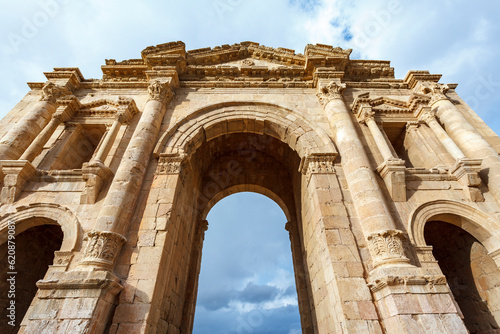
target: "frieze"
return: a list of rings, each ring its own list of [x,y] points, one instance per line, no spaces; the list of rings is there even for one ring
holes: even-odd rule
[[[185,158],[185,155],[179,154],[173,155],[163,155],[159,157],[159,159],[156,174],[161,175],[177,174],[181,174],[183,170],[183,166]]]
[[[371,280],[368,285],[372,292],[376,292],[381,290],[387,287],[396,286],[426,285],[432,288],[433,286],[438,285],[446,285],[447,282],[445,276],[441,275],[433,275],[411,276],[404,276],[388,275],[390,276],[378,277]]]
[[[306,176],[309,181],[311,174],[335,174],[334,160],[336,159],[337,154],[334,153],[330,154],[312,154],[302,158],[300,164],[299,171]]]

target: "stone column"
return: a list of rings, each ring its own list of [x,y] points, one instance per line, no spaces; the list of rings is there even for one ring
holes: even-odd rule
[[[391,150],[386,140],[374,118],[375,112],[365,107],[361,112],[359,116],[359,120],[363,125],[363,123],[367,125],[382,156],[384,160],[396,159]]]
[[[106,233],[119,236],[123,239],[128,229],[129,223],[140,189],[158,134],[166,109],[166,105],[173,95],[168,84],[155,81],[147,88],[150,98],[145,107],[139,122],[130,141],[99,213],[95,229],[92,233]],[[100,261],[90,260],[86,252],[80,266],[88,266],[98,269],[110,270],[114,265],[114,261],[121,247],[121,243],[113,256]]]
[[[0,160],[17,160],[47,124],[51,118],[56,109],[56,99],[64,93],[65,89],[49,81],[42,89],[42,96],[40,101],[36,103],[32,109],[18,122],[14,126],[0,141]]]
[[[500,158],[498,153],[481,135],[450,100],[445,94],[449,88],[447,85],[431,82],[419,82],[416,87],[418,93],[430,94],[431,98],[429,105],[436,114],[447,133],[465,155],[470,158],[478,159],[482,159],[480,175],[481,179],[486,183],[490,191],[498,202],[500,199]]]
[[[120,97],[118,102],[119,106],[117,111],[115,115],[115,118],[109,129],[106,133],[104,138],[102,142],[99,146],[94,156],[91,161],[103,163],[105,160],[115,140],[121,125],[127,122],[132,118],[134,113],[136,109],[135,102],[131,99]]]
[[[82,176],[86,183],[81,195],[80,202],[82,204],[91,204],[95,203],[101,190],[104,185],[113,175],[112,171],[104,164],[108,154],[114,143],[119,130],[122,124],[130,120],[137,109],[134,101],[130,99],[120,97],[118,102],[119,104],[119,108],[115,116],[115,119],[105,134],[104,137],[92,159],[88,163],[84,163],[82,167]]]
[[[79,107],[79,102],[76,97],[72,96],[68,99],[58,101],[60,105],[52,116],[51,120],[48,124],[35,139],[28,148],[22,155],[19,160],[26,160],[32,162],[41,152],[44,146],[50,138],[59,125],[64,122],[70,120],[74,113]]]
[[[186,287],[186,292],[182,314],[183,318],[181,328],[181,333],[191,333],[192,331],[194,319],[196,303],[198,288],[199,276],[201,265],[202,255],[202,251],[205,233],[208,228],[208,221],[203,219],[198,226],[195,226],[195,231],[192,250],[191,250],[189,275]]]
[[[344,102],[342,95],[345,86],[332,81],[326,86],[322,87],[317,95],[324,108],[335,135],[335,142],[339,150],[343,168],[358,216],[366,238],[370,247],[374,267],[396,264],[408,264],[409,260],[404,253],[403,243],[404,235],[402,231],[397,230],[389,209],[376,179],[376,175],[370,167],[368,158],[354,126],[350,113]]]
[[[362,107],[358,117],[360,123],[365,123],[368,127],[382,156],[384,161],[381,165],[377,167],[377,170],[384,180],[391,197],[395,201],[406,201],[406,189],[405,162],[394,155],[384,135],[380,129],[374,118],[375,113],[371,109],[371,107]]]
[[[441,126],[438,122],[435,115],[435,111],[428,108],[421,113],[420,119],[426,123],[436,135],[445,148],[455,160],[466,158],[466,157],[460,149],[446,132]]]

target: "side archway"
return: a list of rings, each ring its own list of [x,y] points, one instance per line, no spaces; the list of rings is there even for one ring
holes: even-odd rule
[[[8,237],[8,224],[13,222],[16,226],[16,235],[21,233],[33,227],[43,225],[60,225],[64,236],[60,251],[75,251],[79,248],[81,240],[81,226],[76,216],[67,208],[56,204],[40,203],[33,203],[28,206],[21,206],[16,208],[17,212],[8,214],[0,219],[0,245],[6,242]]]
[[[496,221],[487,214],[472,206],[459,202],[447,200],[437,200],[429,202],[423,204],[413,211],[409,219],[408,231],[411,242],[417,247],[423,247],[427,246],[424,236],[424,232],[425,224],[432,220],[436,220],[443,221],[461,228],[478,240],[487,250],[491,254],[500,253],[500,227]]]

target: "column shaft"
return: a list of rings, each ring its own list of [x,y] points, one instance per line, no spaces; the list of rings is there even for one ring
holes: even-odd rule
[[[484,183],[487,184],[489,189],[498,201],[500,201],[500,158],[498,153],[477,131],[467,120],[451,101],[447,99],[439,99],[432,106],[441,122],[445,127],[447,132],[452,139],[465,154],[470,158],[482,159],[482,168],[480,175]]]
[[[61,122],[61,119],[57,118],[52,118],[48,125],[44,128],[41,132],[22,155],[19,160],[27,160],[31,162],[40,154],[42,150],[44,145],[45,145]]]
[[[392,158],[395,158],[385,138],[377,124],[373,118],[370,118],[366,120],[367,126],[368,126],[377,146],[379,150],[382,155],[384,160],[388,160]]]
[[[341,156],[342,165],[353,201],[365,235],[371,246],[373,260],[375,266],[387,263],[408,263],[409,261],[404,254],[401,240],[402,232],[397,230],[391,214],[378,183],[376,174],[370,167],[369,160],[358,136],[349,112],[344,102],[341,94],[343,87],[333,82],[322,89],[318,96],[324,107],[331,126],[334,130],[335,140]]]
[[[105,231],[111,231],[119,234],[124,235],[128,229],[128,225],[139,193],[143,178],[153,150],[166,109],[166,103],[171,99],[172,95],[168,84],[161,84],[158,80],[149,87],[150,100],[146,104],[139,122],[130,141],[119,166],[102,207],[96,225],[96,230]]]
[[[437,121],[434,116],[430,115],[428,117],[424,117],[424,120],[431,129],[436,135],[446,149],[454,159],[458,160],[466,157],[464,154],[449,135],[446,132]]]
[[[35,105],[2,139],[0,142],[0,160],[17,160],[47,124],[56,109],[55,103],[51,101],[38,101]]]
[[[107,156],[115,140],[118,133],[118,131],[121,125],[121,123],[117,118],[113,123],[111,127],[107,132],[103,141],[99,147],[97,152],[92,160],[103,163]]]

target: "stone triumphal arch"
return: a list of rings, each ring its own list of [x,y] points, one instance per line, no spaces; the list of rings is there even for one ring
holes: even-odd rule
[[[187,51],[181,41],[146,48],[139,59],[105,61],[102,79],[85,79],[77,68],[58,68],[46,73],[47,81],[29,83],[31,90],[3,120],[0,129],[0,237],[2,309],[16,304],[15,327],[2,320],[0,332],[49,333],[188,333],[192,332],[207,212],[221,199],[235,192],[253,191],[270,197],[283,209],[288,221],[302,330],[306,333],[394,333],[438,332],[442,333],[493,332],[500,328],[500,157],[500,139],[455,93],[456,84],[439,84],[440,76],[426,71],[410,71],[404,79],[396,79],[390,62],[350,59],[351,51],[320,44],[307,45],[303,55],[288,49],[267,47],[251,42]],[[12,274],[18,287],[24,286],[14,299],[8,296]],[[11,264],[12,247],[15,243],[16,260]]]

